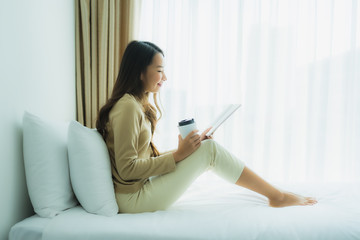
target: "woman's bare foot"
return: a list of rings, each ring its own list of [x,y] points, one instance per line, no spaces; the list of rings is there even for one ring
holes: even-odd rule
[[[317,203],[317,201],[315,198],[309,197],[305,197],[288,192],[282,192],[282,197],[275,199],[269,199],[269,206],[274,207],[278,207],[278,208],[282,207],[293,206],[298,206],[313,205]]]

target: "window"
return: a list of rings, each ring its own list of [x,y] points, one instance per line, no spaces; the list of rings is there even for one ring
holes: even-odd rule
[[[360,123],[360,3],[351,0],[287,1],[254,1],[188,0],[178,1],[170,0],[152,1],[143,1],[140,23],[140,40],[153,41],[165,51],[167,81],[163,87],[161,97],[165,114],[159,125],[156,141],[161,149],[177,148],[177,122],[183,118],[194,117],[200,130],[204,130],[227,103],[242,103],[243,107],[216,132],[215,139],[263,176],[279,182],[326,181],[336,181],[359,180],[360,160]]]

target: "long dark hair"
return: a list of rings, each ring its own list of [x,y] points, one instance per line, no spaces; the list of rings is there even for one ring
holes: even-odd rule
[[[104,106],[100,109],[96,123],[97,130],[102,136],[105,141],[108,135],[108,132],[106,126],[109,120],[109,113],[118,100],[127,93],[133,95],[136,99],[142,103],[145,115],[150,122],[152,134],[154,133],[158,119],[156,114],[158,110],[161,118],[161,110],[157,102],[157,95],[155,92],[153,95],[156,108],[149,103],[148,98],[149,93],[145,93],[143,82],[140,80],[141,73],[145,73],[146,69],[152,62],[154,56],[158,53],[164,55],[162,50],[154,44],[149,42],[133,41],[128,44],[123,55],[118,76],[114,86],[112,94]],[[158,156],[159,152],[153,143],[152,138],[150,143],[154,156]]]

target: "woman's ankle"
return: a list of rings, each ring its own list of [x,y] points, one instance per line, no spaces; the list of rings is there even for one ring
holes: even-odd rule
[[[267,197],[270,203],[271,202],[280,202],[284,200],[285,196],[284,192],[281,191],[276,189],[273,193],[269,194]]]

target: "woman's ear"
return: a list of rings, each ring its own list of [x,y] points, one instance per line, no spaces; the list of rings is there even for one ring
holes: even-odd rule
[[[144,81],[144,73],[141,73],[140,78],[141,81]]]

